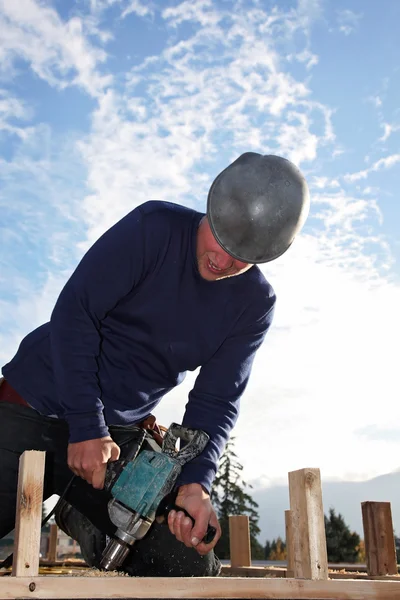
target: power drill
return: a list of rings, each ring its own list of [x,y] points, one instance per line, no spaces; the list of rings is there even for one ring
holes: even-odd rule
[[[204,431],[189,429],[172,422],[163,439],[162,447],[156,450],[140,450],[146,434],[144,430],[140,439],[119,463],[117,472],[113,470],[109,487],[112,497],[108,504],[108,512],[110,519],[117,529],[104,551],[101,562],[101,568],[105,570],[116,570],[123,563],[135,541],[142,539],[148,531],[155,519],[160,521],[165,519],[172,509],[184,512],[194,522],[192,517],[183,509],[175,505],[176,492],[173,492],[174,485],[184,465],[202,452],[209,441],[209,437]],[[203,541],[210,543],[215,535],[216,529],[209,525]],[[177,451],[175,446],[179,437],[185,444],[181,450]]]

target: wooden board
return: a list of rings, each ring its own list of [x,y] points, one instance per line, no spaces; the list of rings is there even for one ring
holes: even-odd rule
[[[229,517],[230,554],[231,565],[236,567],[251,566],[251,549],[250,540],[249,517],[244,515],[233,515]]]
[[[292,555],[291,559],[294,573],[294,577],[316,580],[323,580],[328,578],[328,569],[326,539],[320,473],[319,469],[309,468],[295,471],[289,473],[289,488],[292,534],[293,541],[291,545]]]
[[[57,560],[57,556],[58,534],[58,528],[57,524],[52,524],[50,527],[49,541],[49,545],[47,559],[50,562],[56,562]]]
[[[294,553],[293,530],[293,516],[291,510],[285,510],[285,521],[286,543],[287,571],[287,577],[294,577]]]
[[[398,573],[396,553],[391,508],[390,502],[362,502],[362,511],[367,567],[369,575],[393,575]]]
[[[293,575],[288,574],[286,568],[282,567],[261,566],[239,567],[233,567],[225,565],[222,568],[221,575],[228,577],[272,577],[293,578]],[[349,572],[337,571],[329,571],[329,579],[351,579],[396,581],[400,583],[400,575],[370,576],[365,572],[357,572],[357,565],[354,565],[354,571]]]
[[[156,599],[178,599],[182,598],[201,599],[221,598],[230,599],[243,599],[328,600],[400,600],[400,583],[388,581],[374,581],[336,580],[332,581],[316,580],[228,578],[141,578],[119,577],[81,577],[44,576],[35,578],[19,577],[0,577],[0,600],[9,600],[18,598],[47,599],[107,599],[116,598],[135,599],[139,598]]]
[[[16,576],[33,576],[38,574],[40,549],[41,525],[44,474],[45,462],[45,453],[38,451],[27,451],[22,454],[20,458],[17,494],[16,519],[13,565],[12,574]]]

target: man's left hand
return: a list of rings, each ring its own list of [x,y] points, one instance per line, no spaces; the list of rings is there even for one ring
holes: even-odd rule
[[[185,509],[195,520],[195,524],[182,512],[170,511],[168,518],[168,523],[171,533],[188,547],[195,547],[200,555],[205,555],[212,550],[221,536],[221,529],[215,512],[211,503],[209,494],[205,492],[201,485],[196,483],[180,486],[175,504]],[[216,528],[216,534],[211,543],[207,544],[201,541],[205,535],[209,524]]]

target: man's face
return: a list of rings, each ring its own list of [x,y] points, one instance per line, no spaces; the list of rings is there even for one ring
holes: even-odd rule
[[[208,281],[215,281],[243,273],[252,267],[253,264],[245,263],[232,257],[219,245],[212,233],[207,217],[204,217],[200,223],[197,236],[197,256],[198,268],[201,276]]]

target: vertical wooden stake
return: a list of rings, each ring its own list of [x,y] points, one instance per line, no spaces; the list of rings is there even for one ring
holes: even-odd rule
[[[286,541],[286,551],[287,561],[286,578],[294,578],[294,557],[293,534],[293,524],[292,511],[286,509],[285,514],[285,519]]]
[[[325,528],[320,473],[319,469],[302,469],[289,473],[289,484],[290,506],[292,514],[293,544],[293,563],[294,577],[317,580],[328,580],[328,570]]]
[[[234,515],[229,517],[230,549],[230,554],[231,566],[234,567],[251,566],[251,549],[250,542],[249,517],[244,515]]]
[[[45,463],[45,453],[38,451],[25,451],[20,458],[17,495],[15,537],[12,576],[38,576],[39,564],[40,544],[42,509],[44,475]]]
[[[48,554],[47,558],[49,562],[56,562],[57,558],[57,552],[58,532],[58,528],[57,524],[53,524],[50,526],[49,545]]]
[[[392,575],[397,574],[397,562],[391,510],[390,502],[361,502],[363,523],[366,558],[368,575],[372,576],[379,575]]]

